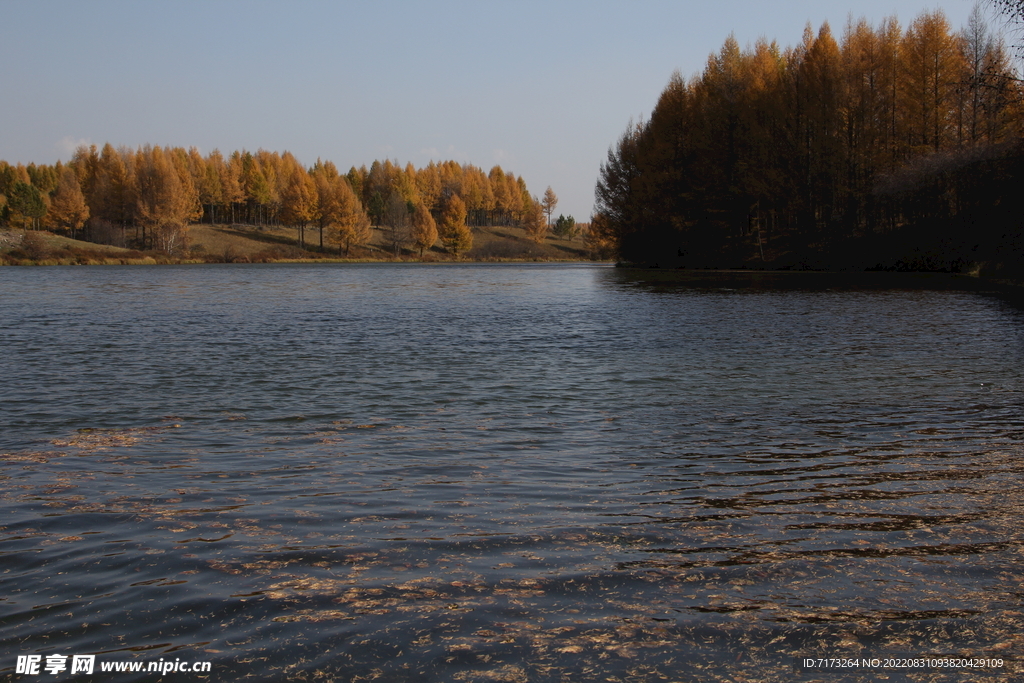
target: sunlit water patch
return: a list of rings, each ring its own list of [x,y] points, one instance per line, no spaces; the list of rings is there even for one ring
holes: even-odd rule
[[[397,266],[376,265],[0,269],[0,425],[1,671],[14,681],[17,655],[96,654],[98,661],[204,660],[213,664],[207,680],[555,681],[574,680],[1010,680],[1022,670],[1022,474],[1024,315],[1013,303],[947,278],[635,274],[601,266]],[[803,658],[998,658],[1002,668],[814,671],[798,665]],[[156,680],[144,673],[117,673],[117,680]]]

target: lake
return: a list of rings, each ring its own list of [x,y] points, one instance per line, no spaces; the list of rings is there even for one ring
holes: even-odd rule
[[[1008,680],[1024,671],[1024,307],[967,279],[948,276],[642,272],[591,264],[297,265],[0,268],[0,672],[10,680],[156,680],[173,665],[165,680],[466,681]],[[73,655],[94,655],[95,679],[72,669]]]

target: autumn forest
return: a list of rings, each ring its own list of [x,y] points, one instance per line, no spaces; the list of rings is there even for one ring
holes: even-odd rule
[[[838,37],[826,23],[816,32],[808,25],[799,46],[784,48],[764,40],[744,49],[731,36],[695,78],[673,75],[648,120],[632,122],[609,152],[597,184],[597,207],[591,230],[606,252],[635,263],[675,267],[735,267],[801,269],[969,270],[983,267],[1021,274],[1019,191],[1024,166],[1022,86],[1011,64],[1011,53],[975,8],[965,29],[955,32],[940,11],[922,14],[905,27],[891,17],[874,26],[863,20],[849,22]]]
[[[549,187],[542,200],[530,195],[524,179],[495,165],[487,174],[473,165],[447,161],[418,169],[387,160],[340,173],[332,162],[319,160],[307,169],[291,153],[235,151],[226,157],[216,150],[203,157],[196,148],[146,146],[133,149],[107,144],[99,151],[95,146],[79,148],[67,164],[15,166],[0,160],[0,189],[3,219],[10,227],[49,230],[84,240],[180,255],[189,253],[189,226],[196,223],[238,224],[250,226],[285,226],[293,230],[297,246],[320,253],[347,255],[371,239],[371,225],[379,226],[393,255],[407,249],[421,254],[438,242],[447,253],[458,257],[473,245],[472,225],[517,225],[536,241],[544,238],[557,197]]]

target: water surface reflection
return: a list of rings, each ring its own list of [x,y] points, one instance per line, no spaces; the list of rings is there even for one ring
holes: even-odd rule
[[[4,391],[0,467],[4,593],[0,635],[10,655],[0,668],[12,676],[16,654],[98,653],[98,659],[210,659],[215,680],[564,680],[875,680],[875,671],[817,673],[793,667],[796,657],[987,656],[1005,659],[1002,670],[887,671],[890,680],[964,680],[1012,677],[1020,652],[1021,457],[1024,317],[1004,299],[942,279],[815,280],[816,275],[636,274],[599,266],[218,266],[198,268],[4,269],[0,274]]]

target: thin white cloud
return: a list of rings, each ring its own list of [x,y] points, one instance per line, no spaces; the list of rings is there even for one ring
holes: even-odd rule
[[[60,158],[65,160],[70,158],[78,147],[85,145],[86,146],[93,144],[89,138],[75,138],[69,135],[62,138],[62,139],[53,145]]]
[[[445,151],[446,158],[452,160],[464,162],[464,163],[469,161],[469,156],[465,153],[460,151],[453,145],[449,145]]]

